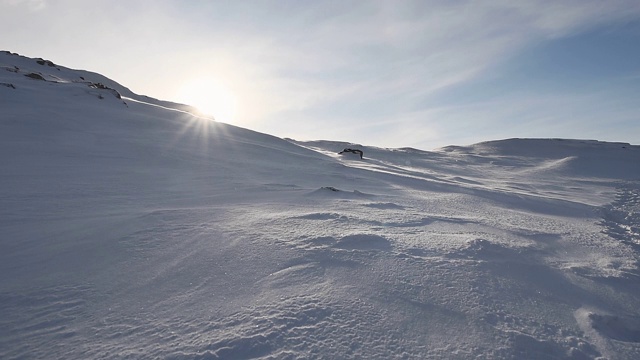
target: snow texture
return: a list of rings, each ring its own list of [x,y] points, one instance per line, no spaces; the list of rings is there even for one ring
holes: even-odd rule
[[[0,321],[0,359],[640,359],[640,147],[621,143],[558,139],[512,139],[426,151],[411,149],[386,149],[332,141],[303,142],[275,137],[193,116],[187,107],[140,96],[98,74],[68,69],[48,61],[4,52],[0,54]],[[337,155],[345,147],[363,149],[365,157]]]

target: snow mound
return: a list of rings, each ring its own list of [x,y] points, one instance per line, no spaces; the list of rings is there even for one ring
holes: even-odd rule
[[[635,163],[640,156],[640,146],[623,143],[604,142],[593,140],[544,139],[509,139],[496,141],[485,142],[466,147],[445,147],[440,150],[450,153],[473,155],[494,159],[498,158],[499,162],[493,162],[500,165],[518,164],[529,159],[539,159],[540,163],[539,167],[546,171],[555,170],[555,174],[559,176],[566,174],[583,176],[604,177],[615,179],[637,179],[637,172]]]

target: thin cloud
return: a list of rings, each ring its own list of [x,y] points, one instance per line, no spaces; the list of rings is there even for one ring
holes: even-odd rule
[[[365,97],[385,92],[392,97],[395,93],[416,92],[426,95],[434,91],[471,81],[488,69],[497,65],[530,43],[568,34],[608,21],[627,18],[640,10],[634,2],[619,2],[610,4],[604,12],[600,2],[587,3],[583,1],[567,5],[556,5],[552,2],[520,2],[514,6],[512,2],[495,1],[491,2],[463,2],[452,6],[445,2],[394,3],[393,7],[386,2],[378,2],[373,8],[369,3],[359,11],[352,10],[345,14],[340,14],[338,8],[329,9],[323,4],[323,13],[332,12],[336,16],[327,16],[305,26],[301,37],[270,31],[265,34],[272,40],[265,54],[252,54],[266,69],[265,73],[273,74],[284,82],[308,82],[309,87],[296,86],[298,95],[309,105],[309,98],[325,102],[325,97],[313,95],[320,92],[342,94],[352,91],[354,96]]]

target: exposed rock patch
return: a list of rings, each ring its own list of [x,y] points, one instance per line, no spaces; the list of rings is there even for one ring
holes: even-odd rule
[[[46,80],[41,74],[35,73],[28,73],[30,74],[25,74],[25,76],[33,79],[38,80],[46,81]]]
[[[12,66],[14,67],[3,67],[5,70],[10,72],[17,73],[19,72],[19,68],[16,66]]]
[[[112,95],[118,99],[122,99],[120,93],[116,90],[106,86],[104,84],[100,83],[91,83],[90,82],[89,87],[95,89],[105,90],[109,91]],[[100,94],[100,98],[102,99],[103,98]]]
[[[45,65],[49,66],[50,67],[56,67],[56,65],[52,62],[48,60],[45,60],[40,58],[36,60],[37,63],[44,66]]]

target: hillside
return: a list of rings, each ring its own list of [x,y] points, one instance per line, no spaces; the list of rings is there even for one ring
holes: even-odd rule
[[[169,359],[444,359],[636,359],[640,357],[640,146],[591,140],[549,139],[510,139],[425,151],[411,148],[389,149],[337,142],[283,139],[195,116],[186,107],[141,96],[100,75],[0,51],[0,359],[164,358]],[[364,156],[336,153],[349,147],[363,150]]]

